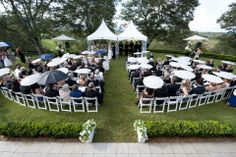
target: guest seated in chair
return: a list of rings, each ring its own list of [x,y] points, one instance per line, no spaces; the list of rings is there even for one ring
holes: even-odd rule
[[[171,84],[167,85],[168,90],[169,94],[169,96],[176,96],[177,91],[179,90],[180,86],[179,84],[176,84],[177,77],[175,76],[173,76],[171,82]]]
[[[196,86],[191,90],[190,90],[189,94],[203,94],[205,92],[205,88],[204,83],[202,78],[200,78],[196,80]]]
[[[179,89],[179,94],[177,95],[188,96],[191,89],[191,82],[188,80],[183,80],[181,84],[180,91]]]
[[[64,84],[60,90],[59,91],[59,96],[65,100],[69,100],[70,91],[69,86],[68,84]]]
[[[83,94],[78,88],[78,85],[76,84],[74,84],[70,93],[70,96],[73,97],[78,98],[84,95]]]
[[[49,84],[48,89],[46,89],[45,96],[52,97],[60,96],[59,95],[59,91],[57,89],[56,84]]]
[[[91,81],[88,85],[88,86],[85,91],[84,96],[85,97],[94,98],[92,97],[97,97],[99,105],[100,104],[102,104],[102,97],[98,92],[95,87],[94,83],[92,82]]]

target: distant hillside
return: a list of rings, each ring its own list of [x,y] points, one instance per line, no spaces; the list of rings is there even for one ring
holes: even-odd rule
[[[194,32],[194,33],[199,35],[202,36],[209,38],[216,38],[221,36],[226,33],[222,32]]]

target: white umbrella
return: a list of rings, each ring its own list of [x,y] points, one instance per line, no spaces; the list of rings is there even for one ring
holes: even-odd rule
[[[35,74],[27,76],[21,80],[20,85],[23,86],[30,86],[38,82],[40,78],[40,75],[42,74]]]
[[[68,59],[66,58],[60,58],[55,60],[54,60],[48,63],[47,66],[50,67],[54,67],[63,63]]]
[[[176,62],[170,62],[169,65],[176,68],[180,68],[180,64]]]
[[[128,65],[127,69],[132,70],[136,70],[140,68],[140,65],[134,64],[129,66]]]
[[[178,62],[179,64],[186,65],[190,65],[191,63],[191,62],[179,59]]]
[[[66,74],[70,71],[69,70],[68,68],[58,68],[60,69],[56,69]]]
[[[235,63],[230,61],[224,61],[224,60],[220,62],[231,65],[235,65]]]
[[[209,39],[198,35],[194,35],[192,36],[184,39],[182,40],[193,41],[198,41],[207,40]]]
[[[68,58],[68,57],[70,54],[69,53],[65,53],[62,57],[63,58]]]
[[[39,58],[34,60],[33,59],[32,64],[35,64],[41,61],[41,59]]]
[[[184,70],[192,72],[194,70],[192,68],[186,65],[182,64],[180,64],[180,68],[184,69]]]
[[[132,54],[136,55],[141,55],[143,53],[139,52],[136,52]]]
[[[88,74],[92,71],[90,69],[82,68],[83,69],[79,69],[75,70],[76,73],[81,74]]]
[[[9,47],[10,45],[5,42],[0,42],[0,47]]]
[[[216,76],[209,74],[203,74],[202,77],[203,79],[209,82],[214,83],[218,83],[216,84],[220,83],[223,83],[223,80],[220,78]]]
[[[157,89],[163,86],[164,82],[163,81],[160,77],[154,76],[147,76],[149,77],[145,77],[143,80],[143,84],[147,87],[153,89]]]
[[[166,57],[171,58],[175,57],[172,55],[166,55]]]
[[[86,51],[81,52],[82,55],[86,55],[91,51],[86,50]]]
[[[183,60],[187,62],[191,61],[192,59],[192,58],[185,56],[181,56],[179,57],[178,58],[178,59]]]
[[[137,58],[133,57],[128,57],[127,61],[131,63],[136,63],[137,62]]]
[[[225,75],[229,75],[227,76],[234,78],[232,79],[236,78],[236,75],[232,73],[223,71],[221,71],[219,72]]]
[[[200,64],[206,64],[206,62],[201,60],[194,60],[192,61]]]
[[[63,41],[72,41],[77,39],[70,37],[63,34],[54,38],[52,38],[52,40]]]
[[[179,59],[175,57],[172,57],[171,60],[177,62],[179,61]]]
[[[197,76],[193,73],[188,71],[182,70],[176,70],[175,72],[174,70],[174,75],[182,79],[191,80],[195,78]]]
[[[4,68],[0,69],[0,77],[10,73],[10,69],[8,68]]]
[[[197,68],[202,69],[210,70],[213,69],[211,66],[203,65],[197,65]]]
[[[234,77],[226,72],[213,72],[213,74],[221,78],[228,79],[229,80],[233,80],[234,78]]]
[[[153,66],[149,64],[143,63],[144,64],[140,64],[140,68],[145,69],[152,69],[153,67]]]
[[[150,61],[145,57],[139,57],[141,58],[137,58],[138,63],[143,64],[144,63],[148,63]]]

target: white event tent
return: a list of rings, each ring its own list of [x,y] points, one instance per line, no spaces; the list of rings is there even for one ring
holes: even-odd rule
[[[127,40],[141,40],[142,42],[142,52],[146,52],[147,42],[147,36],[144,35],[140,32],[139,32],[137,28],[133,22],[134,21],[131,21],[124,31],[120,34],[118,36],[118,41]]]
[[[193,41],[198,41],[207,40],[209,39],[198,35],[194,35],[192,36],[184,39],[182,40]]]
[[[70,37],[63,34],[54,38],[52,38],[52,40],[61,41],[64,43],[64,48],[65,46],[65,41],[73,41],[77,39]],[[66,52],[66,47],[65,50]]]
[[[95,40],[104,40],[115,41],[116,45],[116,46],[117,47],[117,35],[116,35],[109,29],[103,19],[102,22],[96,31],[88,36],[87,35],[88,45],[88,49],[91,50],[91,48],[90,41]],[[110,46],[111,48],[111,42],[109,42],[108,49],[108,59],[111,59],[112,54],[111,50]],[[115,49],[118,50],[116,49],[118,48]]]

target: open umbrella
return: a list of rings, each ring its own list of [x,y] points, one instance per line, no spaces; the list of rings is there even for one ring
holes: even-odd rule
[[[134,64],[129,66],[128,65],[127,69],[132,70],[136,70],[140,68],[140,65]]]
[[[231,65],[236,65],[234,62],[228,61],[224,61],[224,60],[220,62]]]
[[[10,69],[8,68],[4,68],[0,69],[0,77],[10,73]]]
[[[39,58],[34,60],[33,59],[32,64],[35,64],[41,61],[41,59]]]
[[[80,74],[88,74],[92,71],[90,69],[82,68],[83,69],[78,69],[74,71],[75,73]]]
[[[197,68],[202,69],[206,70],[204,69],[209,70],[214,69],[211,67],[206,65],[197,65]]]
[[[180,64],[180,68],[184,69],[184,70],[192,72],[193,70],[194,69],[189,66],[182,64]]]
[[[54,67],[63,63],[68,59],[66,58],[59,58],[57,59],[56,59],[52,61],[47,64],[48,67]]]
[[[10,45],[8,43],[4,42],[0,42],[0,47],[9,47]]]
[[[60,69],[56,69],[66,74],[70,71],[69,70],[68,68],[58,68]]]
[[[20,85],[23,86],[29,86],[34,84],[38,82],[40,78],[40,75],[42,74],[35,74],[27,76],[21,80]]]
[[[128,57],[127,61],[131,63],[136,63],[137,62],[137,58],[133,57]]]
[[[140,64],[140,67],[143,69],[152,69],[153,67],[153,66],[149,64],[143,63],[144,64]]]
[[[141,58],[137,58],[138,63],[143,64],[144,63],[148,63],[150,61],[145,57],[139,57]]]
[[[175,72],[174,70],[174,75],[182,79],[190,80],[195,78],[197,76],[193,73],[188,71],[182,70],[176,70]]]
[[[51,59],[53,58],[53,54],[49,53],[47,53],[40,56],[40,57],[42,60],[46,60]]]
[[[203,79],[209,82],[214,83],[218,83],[216,84],[220,83],[223,83],[223,80],[220,78],[216,76],[209,74],[203,74],[202,77]]]
[[[201,60],[193,60],[193,62],[201,64],[206,64],[206,62]]]
[[[192,36],[184,39],[182,40],[192,41],[196,41],[209,40],[206,38],[198,35],[194,35]]]
[[[143,80],[143,84],[147,87],[153,89],[157,89],[163,86],[164,82],[163,81],[160,77],[154,76],[147,76],[149,77],[145,77]]]
[[[68,76],[64,73],[58,70],[54,70],[52,71],[48,71],[43,73],[40,77],[38,82],[37,83],[41,85],[45,85],[53,83],[56,83],[62,80],[65,80]]]
[[[176,62],[170,62],[169,65],[175,68],[180,68],[180,64]]]
[[[100,55],[98,54],[102,55],[105,54],[105,51],[102,49],[100,49],[96,51],[96,54]]]
[[[232,74],[231,76],[230,73],[224,72],[213,72],[213,74],[221,78],[228,79],[229,80],[233,80],[235,78]]]
[[[183,60],[188,62],[192,60],[192,58],[185,56],[182,56],[178,57],[178,59]]]

